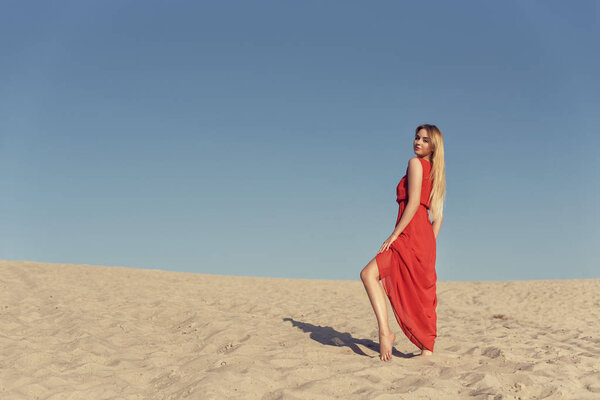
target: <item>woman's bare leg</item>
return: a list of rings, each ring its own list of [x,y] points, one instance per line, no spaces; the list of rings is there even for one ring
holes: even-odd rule
[[[385,293],[379,281],[379,272],[375,257],[374,257],[360,273],[361,279],[369,297],[372,306],[376,315],[379,329],[380,357],[381,361],[387,361],[391,360],[392,354],[392,350],[395,337],[389,326],[388,319],[387,306],[385,298]]]

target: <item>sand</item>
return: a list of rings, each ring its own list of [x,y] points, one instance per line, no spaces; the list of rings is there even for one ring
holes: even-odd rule
[[[403,335],[390,313],[392,328],[397,336],[393,361],[386,363],[379,360],[375,317],[358,276],[356,281],[345,281],[236,277],[124,268],[9,261],[0,261],[0,399],[441,399],[600,399],[600,279],[486,282],[438,282],[438,335],[434,357],[417,357],[418,349]]]

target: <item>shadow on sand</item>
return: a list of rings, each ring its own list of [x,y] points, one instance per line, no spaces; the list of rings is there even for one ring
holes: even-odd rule
[[[331,327],[325,326],[319,326],[308,323],[295,320],[291,318],[283,318],[283,321],[287,321],[291,322],[293,326],[298,328],[305,332],[310,333],[310,338],[324,345],[340,347],[346,346],[352,350],[356,354],[373,358],[378,356],[369,355],[362,351],[358,345],[364,346],[374,351],[379,355],[379,344],[369,339],[356,339],[346,332],[344,333],[337,331]],[[393,356],[404,358],[412,358],[416,356],[416,354],[404,353],[400,352],[393,348]]]

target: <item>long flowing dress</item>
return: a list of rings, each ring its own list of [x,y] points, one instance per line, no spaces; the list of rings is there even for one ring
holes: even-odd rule
[[[376,259],[382,284],[392,306],[396,319],[402,330],[412,343],[421,349],[427,349],[433,352],[434,343],[437,336],[437,321],[436,308],[437,304],[436,287],[437,274],[435,270],[436,252],[436,242],[433,228],[428,216],[429,200],[432,184],[429,175],[431,168],[430,162],[418,157],[423,167],[423,177],[420,204],[417,211],[411,221],[387,250],[376,255]],[[396,226],[400,220],[408,199],[408,167],[406,173],[397,186],[396,192],[399,209]]]

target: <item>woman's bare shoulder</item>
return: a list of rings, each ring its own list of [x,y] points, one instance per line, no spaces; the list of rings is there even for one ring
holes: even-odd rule
[[[419,157],[416,156],[409,159],[408,166],[409,169],[422,169],[422,165],[420,160],[419,162]]]

